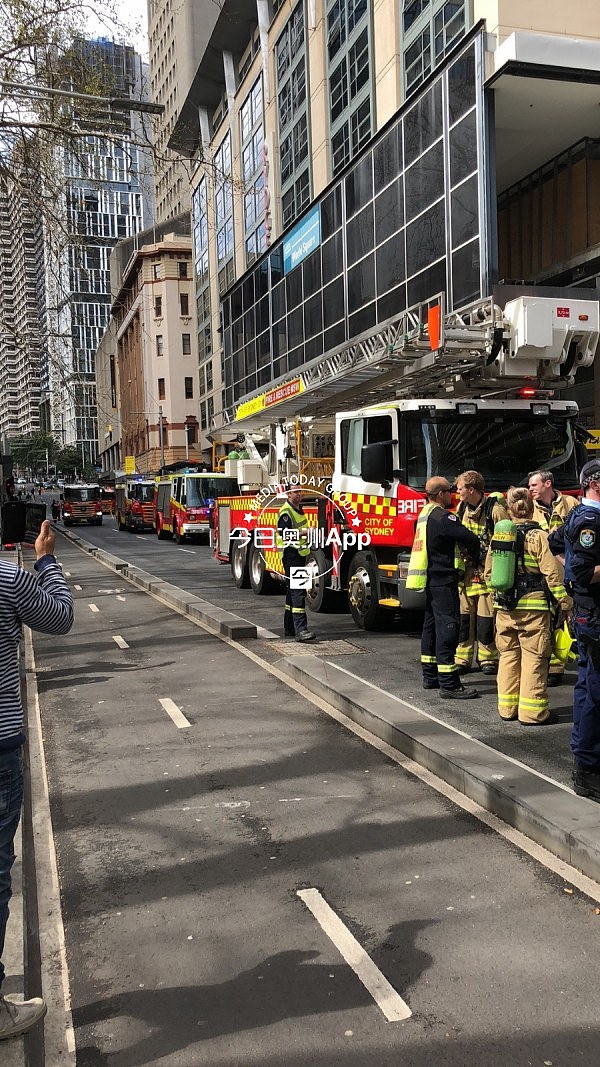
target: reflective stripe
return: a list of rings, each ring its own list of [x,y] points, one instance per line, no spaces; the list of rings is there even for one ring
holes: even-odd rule
[[[545,710],[548,708],[548,698],[526,698],[520,697],[519,702],[519,708],[532,711]]]
[[[441,673],[448,674],[458,670],[457,664],[439,664],[438,662],[437,666],[438,672]]]
[[[297,607],[292,607],[291,609],[292,613],[305,614],[305,608]]]
[[[420,659],[421,663],[434,664],[437,662],[435,656],[427,655],[422,653]]]
[[[504,705],[509,705],[516,704],[519,699],[519,693],[503,694],[498,693],[498,703]]]
[[[491,650],[480,644],[478,644],[478,658],[481,663],[496,662],[499,657],[497,650],[493,649]]]

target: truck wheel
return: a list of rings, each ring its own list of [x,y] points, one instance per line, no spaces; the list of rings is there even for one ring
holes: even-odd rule
[[[306,594],[306,608],[314,613],[326,612],[333,607],[335,592],[329,588],[328,584],[330,579],[330,562],[322,549],[313,549],[310,554],[307,561],[306,567],[314,571],[313,584]]]
[[[248,568],[248,554],[246,546],[241,544],[238,540],[231,540],[230,547],[230,563],[233,581],[238,589],[246,588],[250,588],[250,580]]]
[[[250,545],[249,550],[248,568],[250,585],[254,593],[258,595],[265,595],[274,591],[275,587],[275,583],[268,573],[263,556],[255,545]]]
[[[357,552],[350,563],[348,583],[348,597],[351,614],[357,626],[368,631],[381,629],[385,621],[385,610],[381,608],[378,601],[379,597],[379,588],[377,571],[374,563],[368,554],[363,552]]]

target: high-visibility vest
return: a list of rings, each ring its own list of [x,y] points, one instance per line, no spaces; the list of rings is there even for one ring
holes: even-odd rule
[[[292,522],[292,526],[287,528],[300,531],[298,537],[288,541],[284,540],[277,525],[276,542],[276,546],[279,551],[283,552],[285,548],[294,548],[301,557],[308,557],[310,550],[307,534],[308,517],[302,512],[297,512],[287,500],[281,507],[279,511],[278,518],[284,515],[289,515]]]
[[[428,517],[435,508],[442,506],[435,503],[428,503],[423,507],[417,520],[415,535],[410,557],[406,582],[406,588],[413,590],[424,590],[426,585],[428,560],[426,540],[426,530]]]

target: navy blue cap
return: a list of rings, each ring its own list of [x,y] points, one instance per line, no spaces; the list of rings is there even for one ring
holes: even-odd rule
[[[596,480],[600,481],[600,460],[592,460],[584,465],[580,473],[580,484],[582,488],[587,488],[592,480]]]

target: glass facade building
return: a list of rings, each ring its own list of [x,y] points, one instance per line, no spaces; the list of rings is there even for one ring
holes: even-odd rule
[[[221,304],[226,419],[230,419],[241,399],[297,372],[318,358],[339,352],[398,317],[405,309],[444,290],[448,309],[460,307],[488,292],[488,235],[492,214],[482,179],[486,147],[483,99],[483,34],[479,31],[473,34],[416,98],[412,99],[339,176],[291,231],[287,232],[225,295]]]

